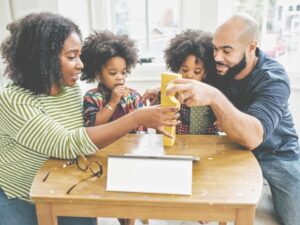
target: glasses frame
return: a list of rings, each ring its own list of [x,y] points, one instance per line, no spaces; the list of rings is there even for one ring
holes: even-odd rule
[[[77,162],[77,158],[72,160],[66,162],[66,163],[63,164],[53,168],[48,171],[42,181],[45,182],[48,178],[51,173],[52,172],[61,168],[65,168],[69,166],[77,163],[76,160]]]
[[[92,176],[85,178],[84,178],[80,180],[75,184],[70,187],[67,191],[66,194],[70,194],[73,189],[79,184],[94,178],[95,177],[99,178],[100,177],[102,176],[103,172],[103,168],[101,163],[96,161],[90,161],[89,163],[89,167],[88,167],[90,170],[92,174]],[[93,171],[92,167],[91,166],[92,163],[96,163],[98,167],[98,170],[97,171]]]
[[[83,155],[79,155],[74,159],[70,160],[63,164],[53,168],[48,171],[43,179],[43,182],[47,182],[46,181],[51,173],[52,172],[61,168],[65,168],[72,165],[76,164],[77,168],[84,172],[88,170],[92,173],[92,176],[79,180],[76,184],[72,185],[67,191],[66,194],[70,194],[73,189],[79,184],[91,179],[95,177],[100,178],[103,173],[103,167],[101,163],[102,162],[94,161],[90,161]],[[92,168],[95,168],[94,165],[98,168],[96,170]],[[83,162],[83,164],[80,164],[80,162]]]

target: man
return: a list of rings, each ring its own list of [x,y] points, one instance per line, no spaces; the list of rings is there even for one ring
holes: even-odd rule
[[[217,75],[214,79],[215,85],[218,89],[204,83],[191,80],[181,79],[173,82],[177,84],[166,91],[169,96],[175,94],[180,102],[188,106],[203,105],[210,105],[217,119],[217,125],[227,134],[229,138],[248,149],[253,151],[259,162],[262,169],[263,175],[270,185],[275,210],[281,223],[285,225],[295,225],[300,223],[300,176],[299,145],[291,114],[288,108],[288,100],[290,93],[290,88],[288,76],[282,65],[267,56],[257,47],[258,25],[254,19],[246,15],[237,14],[233,16],[217,28],[213,36],[214,53]]]

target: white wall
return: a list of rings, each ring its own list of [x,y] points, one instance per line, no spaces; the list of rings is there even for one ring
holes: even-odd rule
[[[58,8],[58,12],[63,13],[63,15],[71,19],[78,25],[82,33],[83,38],[87,37],[89,34],[91,30],[91,11],[90,0],[57,0]]]
[[[103,30],[107,29],[109,30],[113,30],[113,26],[114,22],[112,14],[110,13],[112,9],[111,6],[111,0],[89,0],[91,1],[90,6],[91,4],[91,21],[92,29],[95,30]]]
[[[1,0],[0,3],[0,38],[2,41],[4,37],[8,35],[8,32],[6,28],[7,24],[12,20],[11,11],[11,6],[9,2],[9,0]]]
[[[4,40],[4,39],[9,33],[6,28],[7,24],[12,20],[11,11],[11,6],[9,0],[0,0],[0,41]],[[4,70],[2,60],[0,60],[0,89],[6,82],[6,81],[2,75],[4,72]]]
[[[23,16],[33,12],[38,12],[47,11],[55,13],[58,13],[58,4],[56,0],[10,0],[11,4],[12,19],[17,19]]]
[[[57,1],[49,0],[0,0],[0,41],[2,42],[9,33],[6,28],[7,24],[8,24],[12,21],[21,17],[29,13],[36,12],[47,11],[55,13],[58,13],[58,6]],[[8,81],[3,77],[4,69],[3,62],[1,58],[0,63],[0,87],[1,87]]]

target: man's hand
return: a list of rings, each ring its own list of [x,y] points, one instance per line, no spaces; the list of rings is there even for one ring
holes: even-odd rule
[[[190,107],[195,106],[202,106],[211,105],[212,99],[214,92],[215,88],[209,85],[199,81],[188,79],[177,79],[169,83],[175,85],[169,85],[169,87],[167,87],[166,94],[169,96],[175,95],[175,96],[179,101],[182,104],[184,104]]]

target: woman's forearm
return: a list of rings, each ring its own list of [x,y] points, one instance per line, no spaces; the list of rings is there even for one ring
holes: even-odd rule
[[[134,112],[129,114],[128,114],[114,121],[100,125],[86,128],[87,133],[90,138],[94,144],[100,148],[102,148],[110,144],[126,134],[137,127],[138,125],[134,118]]]

